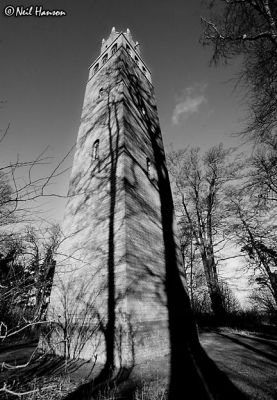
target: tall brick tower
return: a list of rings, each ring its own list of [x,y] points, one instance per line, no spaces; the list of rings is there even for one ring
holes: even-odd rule
[[[57,352],[73,357],[92,358],[96,353],[99,360],[107,360],[112,364],[128,364],[168,352],[170,348],[169,317],[169,300],[167,290],[167,266],[171,257],[165,248],[166,244],[175,253],[176,265],[181,265],[180,254],[175,239],[176,226],[174,217],[165,225],[165,213],[174,211],[166,207],[168,200],[172,209],[172,199],[164,157],[164,152],[150,71],[141,57],[139,44],[133,40],[130,31],[118,32],[113,28],[107,40],[103,39],[100,54],[90,67],[69,189],[69,197],[65,212],[63,226],[64,240],[60,248],[48,314],[49,320],[53,321],[52,330],[43,341]]]

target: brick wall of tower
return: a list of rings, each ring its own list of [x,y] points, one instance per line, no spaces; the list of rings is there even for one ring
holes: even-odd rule
[[[128,53],[125,47],[121,47],[101,68],[94,76],[90,76],[86,89],[80,128],[78,136],[69,189],[69,197],[64,216],[63,231],[66,238],[59,250],[62,254],[57,264],[49,311],[49,319],[54,319],[57,326],[63,323],[65,307],[68,315],[73,314],[73,324],[76,329],[71,332],[72,351],[70,355],[91,358],[96,351],[104,361],[105,349],[104,336],[98,328],[97,334],[92,331],[84,332],[84,346],[79,346],[80,339],[79,326],[95,327],[100,320],[105,324],[108,318],[107,308],[108,288],[108,267],[112,255],[115,284],[116,310],[116,342],[119,347],[117,361],[122,356],[126,362],[130,363],[130,352],[135,351],[135,359],[140,360],[164,353],[169,351],[167,300],[165,290],[165,264],[161,204],[153,151],[153,134],[162,153],[163,147],[154,95],[153,87],[142,70]],[[99,158],[93,161],[93,145],[99,139]],[[48,344],[53,347],[58,341],[59,334],[57,329]],[[56,353],[63,353],[63,344],[54,348]],[[147,159],[151,164],[151,175],[147,167]],[[73,354],[74,347],[81,349],[78,354]],[[64,296],[65,291],[68,297],[66,307]],[[111,238],[111,222],[113,227]]]
[[[139,77],[139,86],[135,83],[133,88],[126,84],[124,93],[126,101],[124,111],[126,159],[125,164],[126,217],[127,253],[127,276],[129,293],[128,300],[128,309],[137,316],[139,321],[151,321],[166,318],[166,300],[164,290],[164,276],[165,272],[164,259],[163,237],[161,219],[160,200],[157,185],[157,177],[155,167],[155,162],[150,138],[151,132],[144,119],[145,115],[151,105],[152,87],[144,77]],[[128,70],[128,74],[137,76],[137,67],[127,56],[124,61]],[[151,162],[151,172],[150,177],[146,162]],[[138,99],[138,92],[142,99]]]
[[[126,69],[124,79],[124,117],[125,149],[126,153],[125,164],[126,221],[126,270],[128,294],[127,301],[127,308],[133,319],[137,332],[135,339],[137,358],[141,359],[149,359],[169,351],[168,320],[167,300],[165,290],[165,266],[163,232],[161,213],[160,195],[157,182],[157,174],[151,139],[154,128],[158,126],[158,116],[153,91],[153,87],[131,58],[123,54],[122,61]],[[150,175],[147,166],[147,162],[151,163]],[[162,140],[156,136],[155,140]]]
[[[117,303],[117,312],[124,312],[125,306],[125,299],[121,293],[125,293],[126,258],[125,231],[125,198],[123,180],[124,176],[124,144],[123,123],[122,84],[118,79],[118,70],[108,62],[97,77],[97,81],[90,80],[87,84],[80,127],[78,135],[69,188],[69,197],[66,207],[62,228],[65,239],[59,250],[60,256],[57,264],[49,311],[49,319],[53,319],[63,324],[65,311],[70,315],[76,324],[89,323],[93,325],[98,323],[98,316],[103,319],[104,324],[107,320],[107,303],[108,291],[107,287],[108,265],[111,255],[111,240],[110,235],[111,223],[113,218],[113,250],[116,297],[123,299]],[[96,346],[91,340],[83,348],[81,355],[86,358],[91,358]],[[99,156],[98,160],[93,160],[93,144],[99,139]],[[97,312],[91,321],[84,320],[84,314],[87,310],[92,315]],[[72,342],[76,343],[78,334],[72,333]],[[56,352],[63,352],[63,347],[59,346]],[[68,299],[66,307],[63,298],[67,295]],[[104,352],[103,336],[100,348]],[[111,219],[112,202],[114,204],[113,215]],[[52,338],[52,345],[57,340],[57,338]],[[99,334],[94,340],[99,341]],[[104,89],[99,96],[100,88]],[[114,185],[112,189],[112,180]]]

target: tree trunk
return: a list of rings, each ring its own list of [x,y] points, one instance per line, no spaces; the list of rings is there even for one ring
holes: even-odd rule
[[[226,312],[225,311],[221,292],[218,280],[218,276],[215,263],[214,257],[211,249],[207,246],[201,245],[201,256],[204,268],[205,275],[207,283],[209,294],[211,301],[211,307],[217,321],[218,322],[223,322],[225,317]]]

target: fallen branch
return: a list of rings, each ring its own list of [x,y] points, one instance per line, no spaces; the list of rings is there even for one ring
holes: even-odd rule
[[[53,389],[54,387],[55,386],[50,386],[44,387],[40,389],[34,389],[30,391],[22,392],[16,392],[12,390],[8,389],[6,384],[5,382],[2,388],[0,388],[0,392],[4,392],[15,396],[20,397],[26,395],[31,394],[44,390]]]

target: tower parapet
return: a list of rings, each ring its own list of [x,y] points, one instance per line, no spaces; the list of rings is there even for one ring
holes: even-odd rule
[[[119,32],[113,27],[109,36],[106,40],[102,39],[101,49],[99,57],[94,61],[90,67],[89,78],[90,79],[97,74],[101,67],[107,63],[116,52],[121,50],[126,51],[129,55],[134,61],[149,81],[151,82],[151,72],[145,63],[140,54],[140,46],[138,42],[133,40],[132,35],[129,29],[127,28],[126,32]]]

